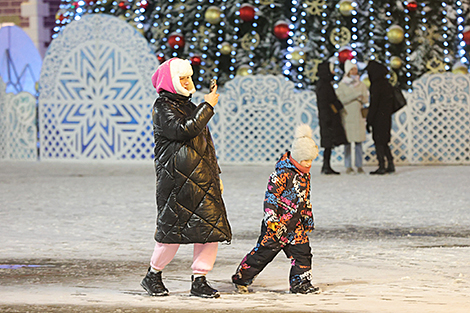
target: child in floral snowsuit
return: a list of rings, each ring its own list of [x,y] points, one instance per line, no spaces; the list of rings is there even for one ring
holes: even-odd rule
[[[311,262],[312,256],[307,233],[314,229],[314,220],[310,200],[310,169],[312,161],[318,156],[318,148],[312,138],[310,126],[304,124],[297,128],[291,151],[286,152],[276,164],[275,170],[269,177],[264,203],[264,217],[261,228],[261,233],[255,247],[243,259],[236,272],[232,277],[232,281],[239,292],[248,292],[248,287],[256,277],[272,260],[282,250],[291,261],[290,280],[290,293],[319,293],[320,289],[312,285]]]

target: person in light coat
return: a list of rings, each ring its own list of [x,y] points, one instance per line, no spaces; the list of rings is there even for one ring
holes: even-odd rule
[[[339,100],[343,103],[344,109],[341,113],[343,126],[344,127],[348,143],[344,145],[344,151],[346,174],[353,174],[351,150],[351,143],[355,142],[355,164],[358,173],[365,173],[362,167],[363,161],[363,154],[362,143],[366,138],[366,127],[365,120],[362,114],[361,110],[366,103],[368,103],[369,95],[367,87],[359,78],[357,65],[346,59],[344,67],[345,73],[336,90],[337,95]]]

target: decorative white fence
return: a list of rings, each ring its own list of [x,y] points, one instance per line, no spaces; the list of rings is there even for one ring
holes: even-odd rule
[[[28,92],[21,92],[17,94],[10,93],[6,93],[6,85],[0,76],[0,159],[31,160],[37,160],[37,137],[36,114],[36,98]]]
[[[448,73],[425,76],[413,84],[414,89],[410,99],[410,104],[406,109],[407,118],[406,131],[406,158],[410,164],[470,164],[470,75],[457,75]]]
[[[279,76],[247,76],[242,78],[237,78],[226,84],[220,92],[219,103],[215,108],[216,114],[209,123],[215,142],[219,161],[223,163],[260,163],[271,162],[278,159],[285,150],[290,148],[295,126],[301,122],[313,125],[318,125],[318,118],[315,94],[310,92],[299,92],[294,89],[294,84]],[[319,143],[319,130],[314,126],[314,140]],[[203,97],[203,93],[197,93],[194,98],[195,102],[200,102]]]
[[[294,84],[278,76],[246,76],[237,78],[227,84],[220,92],[219,104],[215,108],[216,114],[210,123],[220,163],[259,163],[274,162],[285,150],[290,148],[295,126],[300,122],[310,124],[314,132],[314,139],[320,143],[315,93],[295,90]],[[393,116],[391,149],[397,164],[470,164],[470,75],[445,74],[427,75],[415,82],[413,92],[407,95],[408,105]],[[371,136],[369,133],[364,144],[365,164],[376,164],[375,150]],[[332,163],[341,164],[343,160],[343,147],[338,147],[333,152]],[[195,94],[196,103],[202,99],[203,93]],[[321,156],[313,162],[318,163],[322,162]]]
[[[52,41],[43,63],[39,85],[40,159],[152,159],[153,142],[151,110],[156,94],[150,79],[159,64],[147,42],[132,26],[119,18],[102,14],[91,14],[69,24],[59,36]]]

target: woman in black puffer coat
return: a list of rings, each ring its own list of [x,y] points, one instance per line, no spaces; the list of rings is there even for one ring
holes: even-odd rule
[[[156,244],[148,272],[141,285],[152,296],[169,294],[161,279],[161,271],[173,258],[181,244],[194,243],[193,272],[191,294],[203,297],[218,297],[219,293],[207,284],[205,276],[212,268],[217,254],[218,242],[231,242],[231,230],[222,196],[222,189],[214,146],[207,124],[214,114],[213,107],[218,103],[218,95],[216,89],[204,97],[204,102],[197,106],[189,100],[195,89],[191,79],[193,73],[189,61],[173,58],[159,66],[151,80],[159,95],[153,107],[153,121],[155,145],[156,197],[157,211],[157,228],[155,234]]]
[[[370,172],[370,174],[383,174],[395,172],[393,157],[390,150],[389,144],[391,137],[392,116],[393,104],[393,90],[391,85],[385,76],[389,70],[383,65],[375,61],[370,61],[366,69],[371,83],[370,88],[370,102],[366,128],[368,132],[372,132],[372,135],[375,146],[379,167],[377,170]],[[387,158],[387,167],[385,167],[385,158]]]
[[[316,85],[316,92],[321,141],[320,144],[324,148],[323,161],[323,165],[321,171],[322,174],[340,174],[331,168],[330,163],[331,154],[334,147],[348,143],[342,123],[340,112],[343,108],[343,104],[338,99],[332,84],[334,76],[330,68],[330,62],[324,60],[318,67],[318,71],[317,75],[319,79]]]

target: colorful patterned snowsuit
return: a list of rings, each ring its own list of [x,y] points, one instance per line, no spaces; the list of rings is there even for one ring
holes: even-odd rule
[[[244,258],[238,268],[236,274],[232,276],[232,281],[236,284],[246,286],[250,285],[256,277],[274,258],[282,250],[291,261],[290,282],[297,280],[311,280],[311,262],[312,256],[307,233],[314,229],[314,220],[310,200],[310,173],[303,173],[293,165],[289,157],[291,152],[286,152],[276,164],[274,172],[270,175],[264,202],[264,218],[262,222],[260,235],[256,246]]]

